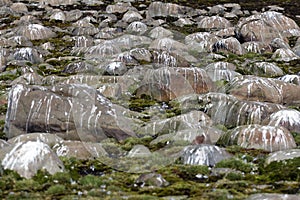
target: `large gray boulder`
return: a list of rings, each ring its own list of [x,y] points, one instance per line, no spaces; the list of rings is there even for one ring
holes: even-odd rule
[[[221,93],[207,93],[209,94],[200,95],[198,98],[198,106],[202,107],[205,111],[211,118],[216,125],[220,124],[230,128],[235,127],[240,125],[255,124],[261,124],[266,119],[273,113],[284,108],[284,107],[278,104],[275,104],[263,102],[250,101],[240,100],[232,95],[228,95]]]
[[[51,38],[56,36],[56,35],[51,29],[40,24],[29,24],[29,25],[18,27],[17,31],[15,32],[18,34],[26,37],[31,40],[38,40]]]
[[[8,99],[8,109],[6,117],[5,129],[6,137],[11,138],[22,134],[29,133],[40,132],[55,133],[65,139],[81,140],[86,141],[100,141],[107,137],[115,137],[118,141],[130,136],[135,136],[130,127],[134,124],[132,120],[123,116],[124,109],[113,104],[94,88],[82,85],[59,85],[51,87],[16,85],[10,91]]]
[[[217,163],[225,159],[232,157],[232,155],[230,154],[225,150],[219,147],[212,145],[204,144],[199,145],[188,146],[183,150],[182,159],[184,164],[193,165],[200,165],[213,166]]]
[[[249,17],[245,18],[241,18],[237,25],[237,29],[236,31],[238,35],[242,40],[246,42],[253,41],[258,41],[268,45],[273,39],[278,38],[285,39],[290,36],[299,36],[300,29],[296,22],[290,18],[285,16],[278,12],[273,11],[269,11],[259,14],[253,15]]]
[[[214,84],[208,76],[205,70],[198,68],[194,67],[188,68],[174,68],[165,67],[155,70],[149,70],[142,81],[141,86],[137,89],[136,94],[139,97],[143,95],[147,95],[157,100],[162,101],[168,101],[183,95],[197,93],[195,94],[199,94],[206,93],[214,89]]]
[[[296,146],[295,140],[289,131],[283,127],[265,126],[255,124],[253,125],[239,126],[223,135],[221,137],[217,143],[221,145],[229,146],[230,145],[238,145],[244,148],[248,148],[261,149],[271,152],[295,148]]]
[[[300,94],[298,91],[300,90],[300,86],[293,84],[288,83],[275,79],[269,78],[265,78],[254,76],[240,76],[233,79],[229,84],[227,91],[232,95],[242,100],[253,101],[268,102],[280,104],[293,105],[300,105]]]
[[[39,141],[35,142],[31,141],[16,143],[12,149],[12,150],[7,153],[1,163],[3,165],[4,169],[8,169],[13,170],[20,174],[22,177],[29,178],[33,177],[37,172],[39,170],[45,169],[51,174],[55,174],[56,172],[60,172],[64,171],[64,166],[62,162],[54,152],[50,148],[47,144]]]

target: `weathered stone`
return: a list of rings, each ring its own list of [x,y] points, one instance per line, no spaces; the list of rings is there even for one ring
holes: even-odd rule
[[[129,117],[125,119],[123,115],[124,109],[113,104],[109,100],[105,98],[97,91],[91,87],[78,85],[59,85],[51,87],[16,85],[11,90],[9,95],[8,110],[6,118],[5,130],[7,138],[11,138],[21,134],[39,132],[55,133],[63,138],[68,139],[87,141],[100,141],[108,137],[114,137],[118,140],[122,140],[129,136],[135,136],[130,126],[134,124]]]
[[[202,106],[206,113],[210,116],[213,121],[215,125],[221,124],[231,128],[241,125],[254,124],[260,124],[268,117],[273,113],[279,110],[285,108],[280,105],[263,102],[243,101],[238,99],[233,96],[220,93],[207,93],[209,94],[200,95],[198,100],[200,105]]]
[[[46,39],[54,37],[56,37],[56,34],[49,28],[39,24],[28,24],[30,25],[20,27],[16,30],[17,34],[24,36],[31,40],[37,40]]]
[[[220,38],[210,33],[206,32],[198,32],[186,36],[185,39],[185,44],[189,46],[187,47],[191,50],[193,50],[199,52],[209,52],[213,49],[211,49],[212,45],[216,43]]]
[[[150,156],[151,154],[150,150],[145,146],[143,145],[134,145],[136,146],[132,146],[134,147],[128,152],[127,157],[132,158],[144,158]]]
[[[155,40],[150,44],[149,49],[159,50],[172,51],[187,51],[188,49],[186,45],[170,38],[160,38]]]
[[[121,62],[114,62],[110,63],[110,64],[106,66],[105,70],[105,74],[106,73],[110,75],[124,75],[122,74],[126,73],[127,69],[126,65],[125,65]]]
[[[266,159],[265,164],[266,165],[267,165],[273,162],[277,162],[287,160],[296,158],[300,157],[300,149],[289,149],[285,150],[275,152],[271,153],[270,153]]]
[[[149,32],[149,37],[154,38],[152,39],[167,38],[173,38],[173,33],[169,30],[159,26],[153,29]]]
[[[26,73],[22,75],[17,78],[13,81],[12,81],[11,85],[22,84],[29,84],[27,85],[38,84],[36,85],[42,84],[42,76],[41,76],[36,73]]]
[[[138,130],[138,134],[143,135],[158,135],[172,133],[176,132],[176,131],[188,129],[201,127],[204,126],[209,126],[213,123],[212,122],[208,116],[204,113],[200,111],[193,111],[186,114],[184,114],[170,118],[161,120],[154,120],[150,123]]]
[[[12,56],[9,57],[9,59],[13,60],[28,61],[34,64],[43,62],[43,60],[42,56],[36,49],[29,47],[25,47],[23,48],[17,49]],[[13,58],[10,58],[11,57]]]
[[[183,53],[179,52],[178,53],[166,51],[152,51],[152,64],[156,70],[156,68],[167,67],[189,67],[191,66],[190,62],[186,61],[188,60],[184,58],[182,54],[185,54],[182,52]]]
[[[30,134],[25,134],[14,137],[8,140],[8,142],[12,144],[16,144],[22,142],[26,142],[30,141],[35,142],[42,142],[46,144],[50,147],[52,147],[58,143],[63,141],[63,139],[54,134],[44,133],[28,133]]]
[[[219,16],[210,16],[212,17],[206,16],[208,17],[204,17],[198,24],[198,28],[209,29],[207,30],[214,29],[222,29],[227,28],[232,26],[231,22],[224,18]]]
[[[134,22],[135,21],[139,21],[143,19],[144,18],[140,15],[141,14],[135,11],[130,10],[126,12],[123,16],[122,20],[128,23]]]
[[[132,7],[130,3],[125,3],[119,2],[113,5],[108,5],[106,8],[106,12],[109,13],[125,13],[129,8],[133,8]]]
[[[157,187],[162,187],[167,186],[169,185],[168,181],[167,181],[163,178],[161,174],[153,173],[146,173],[148,174],[143,174],[138,177],[135,181],[134,185],[136,186],[143,187],[152,187],[150,188]]]
[[[130,50],[130,55],[135,59],[140,62],[151,62],[151,59],[152,55],[150,51],[145,48],[137,48]]]
[[[50,20],[53,20],[65,22],[66,20],[66,16],[64,12],[60,10],[57,11],[56,11],[50,16]]]
[[[85,160],[92,159],[107,155],[106,151],[105,151],[100,143],[94,143],[78,141],[60,141],[54,145],[52,149],[55,151],[58,156],[64,156],[64,157],[80,159]]]
[[[280,38],[284,39],[292,34],[293,30],[299,30],[299,26],[292,19],[287,17],[280,13],[272,11],[268,11],[260,14],[249,16],[251,17],[241,19],[238,23],[237,28],[237,32],[239,36],[242,40],[246,42],[253,41],[259,41],[263,43],[268,45],[272,40],[276,38]],[[293,35],[296,36],[298,35]]]
[[[66,14],[66,21],[77,21],[83,14],[80,10],[76,9],[75,10],[67,11]]]
[[[216,141],[222,134],[222,131],[218,131],[215,129],[211,127],[206,127],[202,127],[180,130],[173,133],[166,134],[159,136],[155,139],[151,141],[150,145],[154,145],[160,143],[166,144],[176,142],[183,145],[186,144],[190,145],[193,144],[211,144]],[[213,139],[212,143],[211,137]]]
[[[223,149],[213,145],[201,144],[202,145],[188,146],[186,147],[183,152],[182,159],[184,164],[193,165],[200,165],[213,166],[217,163],[225,159],[229,159],[232,155],[227,152]]]
[[[238,145],[244,148],[248,148],[261,149],[271,152],[295,148],[296,144],[293,137],[288,130],[282,127],[267,126],[263,126],[254,124],[255,125],[239,126],[228,132],[221,137],[217,143],[221,145],[229,146],[232,145]]]
[[[245,199],[248,200],[262,200],[260,199],[269,200],[283,200],[281,199],[288,200],[298,200],[300,197],[299,195],[289,194],[277,194],[273,193],[275,194],[269,193],[259,193],[257,194],[253,194],[249,196],[249,197]]]
[[[147,95],[151,97],[160,101],[168,101],[177,97],[188,94],[195,93],[197,94],[206,93],[214,89],[214,85],[204,70],[197,68],[170,68],[165,67],[155,70],[149,70],[141,83],[140,87],[137,89],[136,94],[139,98],[142,95]]]
[[[0,139],[0,149],[2,149],[2,148],[12,145],[10,143],[2,139]],[[2,158],[1,155],[0,158]]]
[[[291,132],[296,132],[300,134],[300,112],[296,110],[292,109],[284,109],[286,110],[281,110],[274,113],[269,117],[269,121],[268,125],[275,126],[282,126],[286,128]]]
[[[267,45],[261,42],[255,41],[248,41],[250,42],[246,42],[242,43],[242,48],[246,50],[246,52],[253,53],[260,53],[258,54],[272,52],[272,49],[270,45]]]
[[[26,178],[30,178],[36,174],[38,170],[46,169],[50,174],[64,171],[64,166],[56,154],[51,150],[49,146],[39,141],[34,142],[30,141],[26,142],[22,142],[15,144],[12,150],[6,154],[5,158],[2,161],[3,168],[13,170],[20,174],[21,176]]]
[[[157,2],[153,2],[149,5],[148,10],[148,14],[147,16],[152,18],[155,17],[163,16],[163,17],[167,16],[178,17],[182,17],[190,13],[193,9],[189,7],[181,6],[177,4],[169,3]]]
[[[244,54],[244,50],[241,45],[239,41],[236,38],[232,37],[228,37],[230,38],[222,39],[218,41],[214,44],[213,43],[212,50],[214,52],[232,53],[235,54],[240,55]]]
[[[276,50],[272,56],[272,58],[277,60],[279,61],[283,61],[288,62],[294,60],[299,59],[300,57],[295,54],[292,50],[284,48],[280,48]]]
[[[285,75],[279,78],[279,80],[289,83],[296,84],[296,85],[300,85],[300,76],[298,75],[292,75],[286,74],[288,75]]]
[[[119,47],[119,49],[124,49],[128,50],[132,48],[139,47],[147,45],[148,46],[152,41],[151,39],[145,36],[131,35],[123,34],[125,35],[123,35],[112,40],[112,41],[115,45]]]
[[[14,11],[20,13],[26,13],[28,12],[28,8],[27,8],[26,4],[19,2],[18,3],[14,3],[9,7]]]
[[[282,104],[293,105],[298,105],[300,101],[300,96],[299,92],[300,88],[299,86],[281,81],[276,79],[251,76],[240,76],[233,79],[230,83],[228,88],[228,92],[239,99],[243,100],[252,101],[269,102]]]
[[[235,76],[239,76],[240,74],[237,72],[235,72],[236,67],[234,64],[226,62],[215,62],[217,63],[212,63],[207,66],[206,67],[205,69],[208,75],[212,80],[212,81],[216,81],[223,80],[228,81],[232,80]]]
[[[144,34],[147,30],[147,25],[141,22],[133,22],[129,24],[126,29],[128,33],[133,34],[140,35]]]
[[[275,77],[284,75],[284,73],[276,64],[268,62],[255,62],[257,63],[253,63],[250,67],[250,71],[251,71],[253,75],[262,76],[271,77]]]

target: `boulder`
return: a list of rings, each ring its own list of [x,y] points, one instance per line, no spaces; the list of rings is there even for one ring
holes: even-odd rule
[[[159,17],[164,17],[168,16],[177,17],[182,17],[189,14],[193,9],[189,7],[181,6],[177,4],[169,3],[157,2],[153,2],[149,5],[148,10],[147,18],[148,17],[152,17],[150,18]]]
[[[195,93],[198,94],[206,93],[214,89],[214,85],[211,80],[203,69],[197,68],[172,68],[165,67],[155,70],[149,70],[146,74],[139,87],[136,91],[136,96],[140,97],[143,95],[147,95],[154,99],[161,101],[168,101],[183,95]]]
[[[199,95],[197,104],[199,108],[199,104],[202,109],[204,109],[205,113],[209,115],[213,121],[215,125],[224,125],[229,128],[235,127],[240,125],[255,124],[261,124],[273,113],[284,108],[283,106],[276,104],[261,102],[248,101],[240,100],[235,97],[231,95],[227,95],[222,93],[207,93],[209,94]]]
[[[228,86],[227,91],[232,95],[236,97],[241,100],[253,101],[268,102],[287,105],[299,105],[300,101],[300,94],[298,91],[300,90],[300,86],[293,84],[288,83],[275,79],[269,78],[265,78],[253,76],[238,76],[231,81]]]
[[[44,133],[28,133],[30,134],[25,134],[14,137],[8,140],[9,143],[12,144],[16,144],[16,143],[32,141],[35,142],[39,141],[45,143],[43,144],[47,144],[50,147],[52,147],[58,143],[63,141],[63,139],[54,134]]]
[[[260,14],[256,14],[246,18],[241,18],[237,25],[237,29],[236,31],[239,38],[244,42],[257,41],[261,42],[267,45],[274,39],[277,38],[285,39],[290,36],[299,36],[297,34],[293,35],[293,33],[299,32],[299,27],[294,20],[278,12],[272,11],[268,11]]]
[[[257,194],[253,194],[249,196],[249,197],[245,199],[248,200],[262,200],[260,199],[269,200],[298,200],[300,196],[295,194],[284,194],[268,193],[259,193]]]
[[[294,139],[290,132],[286,129],[282,127],[267,126],[263,126],[255,124],[253,125],[239,126],[230,131],[223,135],[221,137],[217,143],[218,144],[226,146],[234,145],[238,145],[244,148],[253,149],[251,148],[258,149],[262,149],[266,151],[271,152],[295,148],[296,144]]]
[[[56,37],[56,34],[49,28],[39,24],[30,24],[28,25],[19,27],[16,31],[17,34],[24,36],[31,40],[36,40],[47,39],[51,38]]]
[[[231,53],[239,55],[243,55],[245,52],[242,46],[239,41],[235,38],[234,37],[230,37],[228,38],[219,40],[215,43],[214,43],[212,47],[212,51],[215,52]]]
[[[300,112],[294,109],[282,109],[284,110],[280,110],[270,115],[268,125],[275,126],[282,126],[286,128],[291,132],[295,132],[300,134]]]
[[[250,70],[252,73],[252,75],[262,76],[271,77],[276,77],[284,75],[284,73],[276,64],[268,62],[257,62],[250,65]]]
[[[206,16],[198,22],[198,28],[207,29],[209,30],[214,29],[222,29],[230,27],[232,27],[232,25],[230,21],[223,17],[217,16]]]
[[[148,29],[146,24],[145,24],[141,22],[135,21],[137,22],[133,22],[128,25],[126,29],[127,32],[131,34],[138,35],[143,35],[147,30]]]
[[[11,151],[7,153],[2,162],[4,169],[8,169],[16,171],[21,176],[28,179],[32,177],[36,174],[38,170],[42,170],[43,169],[48,171],[52,175],[58,172],[64,171],[64,166],[62,162],[54,152],[50,148],[47,144],[39,141],[35,142],[31,141],[16,143]]]
[[[163,27],[159,26],[154,28],[149,32],[149,37],[153,38],[151,39],[167,38],[173,38],[173,34],[172,31],[169,30]]]
[[[210,78],[213,80],[211,81],[217,81],[221,80],[230,81],[235,77],[240,75],[242,75],[234,70],[236,70],[236,66],[234,64],[226,62],[221,61],[219,62],[212,63],[206,66],[205,70]]]
[[[266,165],[268,165],[273,162],[277,162],[291,159],[298,158],[300,157],[300,149],[286,149],[288,150],[277,151],[269,154],[266,159],[265,164]]]
[[[212,122],[210,118],[204,113],[200,111],[191,111],[191,112],[177,116],[170,118],[159,120],[152,119],[151,122],[142,127],[138,130],[138,134],[141,135],[152,135],[150,136],[172,133],[182,130],[194,128],[199,128],[209,126],[207,127],[211,126]],[[174,136],[174,133],[173,135],[170,136]]]
[[[192,165],[198,165],[215,166],[215,164],[225,159],[232,157],[232,155],[230,154],[225,150],[216,146],[212,145],[204,144],[200,144],[202,145],[187,146],[183,151],[183,153],[181,157],[183,162],[183,164]]]
[[[80,85],[58,85],[51,87],[16,85],[12,87],[9,96],[8,109],[5,122],[5,132],[7,137],[11,138],[22,134],[38,132],[55,133],[65,139],[69,139],[96,142],[98,142],[108,137],[113,137],[118,140],[122,140],[130,136],[135,135],[129,126],[135,124],[130,119],[123,116],[124,109],[119,106],[113,104],[107,99],[101,95],[98,91],[91,87]]]
[[[59,156],[67,157],[70,158],[74,158],[84,160],[93,159],[104,156],[107,156],[107,154],[100,143],[95,143],[79,141],[60,141],[53,146],[53,151]]]
[[[189,48],[191,51],[204,52],[209,52],[212,50],[211,48],[220,38],[213,34],[206,32],[196,32],[198,33],[193,33],[185,37],[185,43]]]
[[[128,23],[130,23],[135,21],[139,21],[143,19],[143,18],[140,13],[137,12],[132,10],[130,10],[126,12],[123,16],[122,20]]]
[[[285,82],[294,84],[299,85],[300,85],[300,76],[298,75],[292,75],[289,74],[285,75],[281,77],[277,78],[280,80]]]

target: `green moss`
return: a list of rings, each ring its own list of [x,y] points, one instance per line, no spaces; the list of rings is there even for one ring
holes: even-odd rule
[[[85,176],[81,178],[80,178],[78,182],[83,186],[90,188],[100,187],[103,183],[103,182],[100,177],[99,177],[92,175],[87,175]]]
[[[266,166],[262,166],[259,168],[260,172],[264,177],[268,181],[272,182],[279,181],[295,181],[300,182],[300,167],[299,169],[300,163],[300,158],[293,158],[295,159],[291,159],[278,162],[273,162]]]
[[[60,184],[55,184],[57,185],[53,185],[49,187],[45,193],[48,195],[60,195],[67,194],[67,191],[65,186]]]
[[[252,164],[244,162],[243,160],[238,159],[234,157],[232,158],[223,160],[216,164],[216,167],[221,168],[229,168],[234,169],[247,173],[249,173],[254,170],[254,166]]]
[[[235,181],[244,179],[243,175],[240,173],[232,172],[228,172],[230,173],[226,174],[225,178],[231,181]]]
[[[56,173],[50,177],[52,181],[52,182],[56,183],[65,184],[70,184],[73,180],[69,172],[58,172]]]
[[[141,112],[145,110],[147,108],[152,106],[156,104],[156,101],[152,100],[150,97],[144,96],[144,98],[131,98],[129,106],[129,109],[134,111]]]
[[[39,189],[40,188],[40,184],[32,179],[23,179],[25,180],[20,180],[15,183],[15,190],[18,191],[26,191],[30,192],[31,191],[35,191]]]
[[[0,75],[0,81],[6,81],[10,80],[11,81],[17,78],[18,76],[19,78],[19,74],[7,74],[9,73]]]
[[[150,146],[150,142],[154,139],[152,137],[146,136],[147,137],[140,138],[134,137],[130,137],[125,140],[121,143],[121,148],[127,151],[131,150],[132,149],[134,145],[138,145],[138,144],[146,146],[150,147],[148,146]]]

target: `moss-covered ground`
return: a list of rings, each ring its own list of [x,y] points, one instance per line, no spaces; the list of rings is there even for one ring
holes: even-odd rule
[[[66,172],[61,172],[51,175],[45,171],[40,171],[31,179],[26,179],[22,178],[16,173],[9,170],[2,170],[0,180],[0,198],[5,199],[115,199],[163,199],[170,196],[186,199],[244,199],[251,194],[264,192],[269,193],[278,193],[299,194],[300,182],[300,158],[278,162],[274,162],[265,167],[266,152],[256,150],[247,150],[234,146],[226,149],[235,155],[234,157],[220,162],[214,167],[185,165],[181,164],[179,160],[172,165],[163,167],[154,172],[161,174],[168,184],[159,187],[149,182],[139,185],[136,181],[141,174],[118,171],[102,163],[101,160],[77,160],[74,158],[62,158],[66,168]]]

